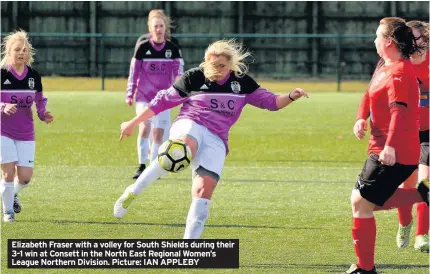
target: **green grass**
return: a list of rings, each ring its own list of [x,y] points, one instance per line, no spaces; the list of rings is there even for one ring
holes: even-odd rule
[[[303,99],[278,112],[269,112],[248,106],[230,133],[230,149],[220,183],[215,192],[203,238],[240,238],[240,269],[220,270],[147,270],[150,273],[340,273],[356,262],[351,236],[351,212],[349,198],[356,176],[360,171],[366,155],[366,141],[358,141],[353,137],[352,128],[360,97],[359,93],[311,93],[311,99]],[[66,239],[110,239],[181,238],[190,201],[190,170],[159,180],[134,201],[126,217],[119,221],[113,218],[113,204],[126,187],[133,182],[130,178],[136,167],[136,134],[119,143],[119,124],[134,115],[134,108],[128,108],[123,101],[124,93],[102,92],[75,93],[69,92],[47,92],[49,108],[55,116],[56,121],[48,126],[36,120],[37,148],[35,174],[31,186],[22,192],[23,212],[17,215],[17,222],[1,225],[2,273],[143,273],[143,269],[61,269],[45,270],[7,269],[7,239],[61,238]],[[377,237],[376,262],[380,273],[413,274],[428,273],[428,255],[417,252],[411,247],[400,250],[395,247],[397,224],[396,211],[376,212],[378,232]]]

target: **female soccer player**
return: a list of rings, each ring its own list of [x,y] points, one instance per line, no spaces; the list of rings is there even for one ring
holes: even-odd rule
[[[47,99],[43,95],[41,77],[37,71],[30,66],[34,60],[34,50],[28,39],[27,33],[21,30],[5,37],[2,47],[1,75],[1,160],[2,178],[0,185],[3,203],[4,222],[15,222],[15,217],[14,213],[19,213],[22,209],[16,194],[29,185],[29,183],[32,177],[35,158],[35,140],[33,116],[31,107],[35,102],[38,118],[48,124],[53,121],[54,117],[50,112],[46,110]]]
[[[408,188],[414,188],[417,182],[429,178],[429,55],[428,46],[429,36],[428,23],[419,21],[411,21],[406,24],[412,29],[417,45],[428,50],[419,51],[412,55],[410,59],[414,67],[419,84],[420,92],[420,129],[419,136],[421,147],[418,175],[416,171],[407,181],[403,183],[403,187]],[[429,241],[428,237],[429,223],[429,207],[424,203],[419,203],[416,210],[417,222],[414,248],[423,252],[429,252]],[[406,248],[409,244],[410,233],[413,221],[412,210],[412,206],[407,206],[398,208],[399,223],[399,227],[396,239],[398,248]]]
[[[183,73],[183,61],[179,49],[172,43],[166,39],[166,30],[170,28],[170,18],[156,14],[148,18],[148,25],[150,33],[150,38],[141,42],[138,46],[131,61],[126,98],[126,102],[130,107],[133,103],[135,92],[136,94],[136,113],[140,114],[148,104],[155,96],[159,90],[166,89],[172,85],[175,79]],[[139,133],[137,141],[139,166],[137,171],[132,179],[137,179],[146,167],[145,163],[148,156],[148,138],[151,133],[152,126],[152,133],[151,160],[157,156],[158,149],[163,141],[164,132],[169,130],[170,126],[170,111],[166,110],[149,120],[145,121],[139,125]]]
[[[131,134],[136,125],[167,109],[183,104],[181,109],[170,131],[169,139],[180,139],[187,143],[191,150],[193,159],[191,165],[193,174],[192,201],[187,218],[184,239],[196,239],[201,237],[208,214],[210,201],[214,190],[220,178],[228,150],[228,133],[239,117],[245,104],[250,104],[259,108],[275,111],[283,108],[300,97],[308,95],[301,89],[297,88],[287,95],[276,95],[261,87],[246,73],[248,69],[243,60],[251,54],[242,50],[242,45],[232,40],[221,40],[212,44],[207,48],[203,62],[200,67],[189,70],[168,89],[159,92],[146,109],[139,115],[121,125],[121,134],[120,139]],[[116,202],[114,206],[114,216],[121,219],[126,213],[131,201],[150,184],[167,173],[159,164],[157,160],[153,160],[136,182],[128,187]]]
[[[418,86],[413,66],[408,58],[418,50],[412,31],[401,18],[389,17],[381,20],[376,33],[375,45],[378,54],[383,60],[376,70],[360,106],[368,104],[371,115],[371,137],[369,141],[369,156],[366,160],[363,169],[351,194],[351,200],[353,216],[353,223],[352,232],[355,250],[358,258],[358,263],[353,265],[346,273],[377,273],[374,264],[374,254],[376,235],[376,225],[373,213],[374,210],[382,210],[401,207],[424,201],[428,204],[428,180],[421,181],[417,189],[401,189],[397,187],[412,174],[417,166],[420,152],[418,130],[419,108],[417,103],[419,98]],[[365,112],[364,117],[359,117],[354,130],[358,138],[363,137],[360,131],[364,129],[367,117]],[[358,122],[360,130],[355,130]]]

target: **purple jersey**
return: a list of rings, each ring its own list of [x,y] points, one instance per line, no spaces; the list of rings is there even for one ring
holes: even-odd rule
[[[277,96],[269,91],[259,86],[250,76],[246,75],[240,78],[236,77],[232,74],[228,75],[223,81],[219,82],[208,81],[205,77],[201,68],[195,68],[188,71],[180,78],[175,83],[171,88],[159,92],[155,98],[150,103],[149,108],[156,114],[167,109],[177,106],[182,103],[183,105],[176,119],[190,119],[207,128],[213,133],[222,139],[228,152],[228,134],[230,129],[238,119],[245,105],[250,104],[256,107],[273,111],[278,110],[276,103]]]
[[[37,71],[29,67],[25,66],[23,74],[19,75],[9,66],[9,70],[1,69],[1,104],[5,103],[16,104],[17,112],[9,116],[2,112],[1,115],[1,135],[15,140],[26,141],[35,141],[34,127],[32,107],[34,101],[39,119],[43,121],[45,119],[44,115],[46,108],[47,99],[43,97],[41,77]]]
[[[152,40],[145,40],[140,43],[131,61],[127,89],[127,98],[132,99],[136,92],[136,102],[150,102],[160,90],[169,88],[173,83],[176,77],[183,74],[183,61],[179,48],[169,41],[164,41],[161,45],[157,46]]]

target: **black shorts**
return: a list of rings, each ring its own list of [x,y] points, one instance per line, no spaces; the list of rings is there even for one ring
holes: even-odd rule
[[[360,175],[358,176],[355,188],[359,190],[362,197],[378,206],[382,206],[394,193],[399,186],[414,172],[418,165],[405,165],[397,163],[393,166],[382,165],[379,161],[379,156],[372,153],[366,160]]]
[[[425,131],[421,131],[419,132],[420,142],[420,159],[419,163],[423,165],[429,166],[429,130]]]

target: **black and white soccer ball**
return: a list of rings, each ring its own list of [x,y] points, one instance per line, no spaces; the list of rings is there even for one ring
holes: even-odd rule
[[[158,161],[162,168],[170,172],[177,172],[184,169],[189,166],[190,162],[191,162],[192,156],[191,150],[187,144],[183,141],[178,139],[168,140],[163,143],[160,147],[158,151]]]

